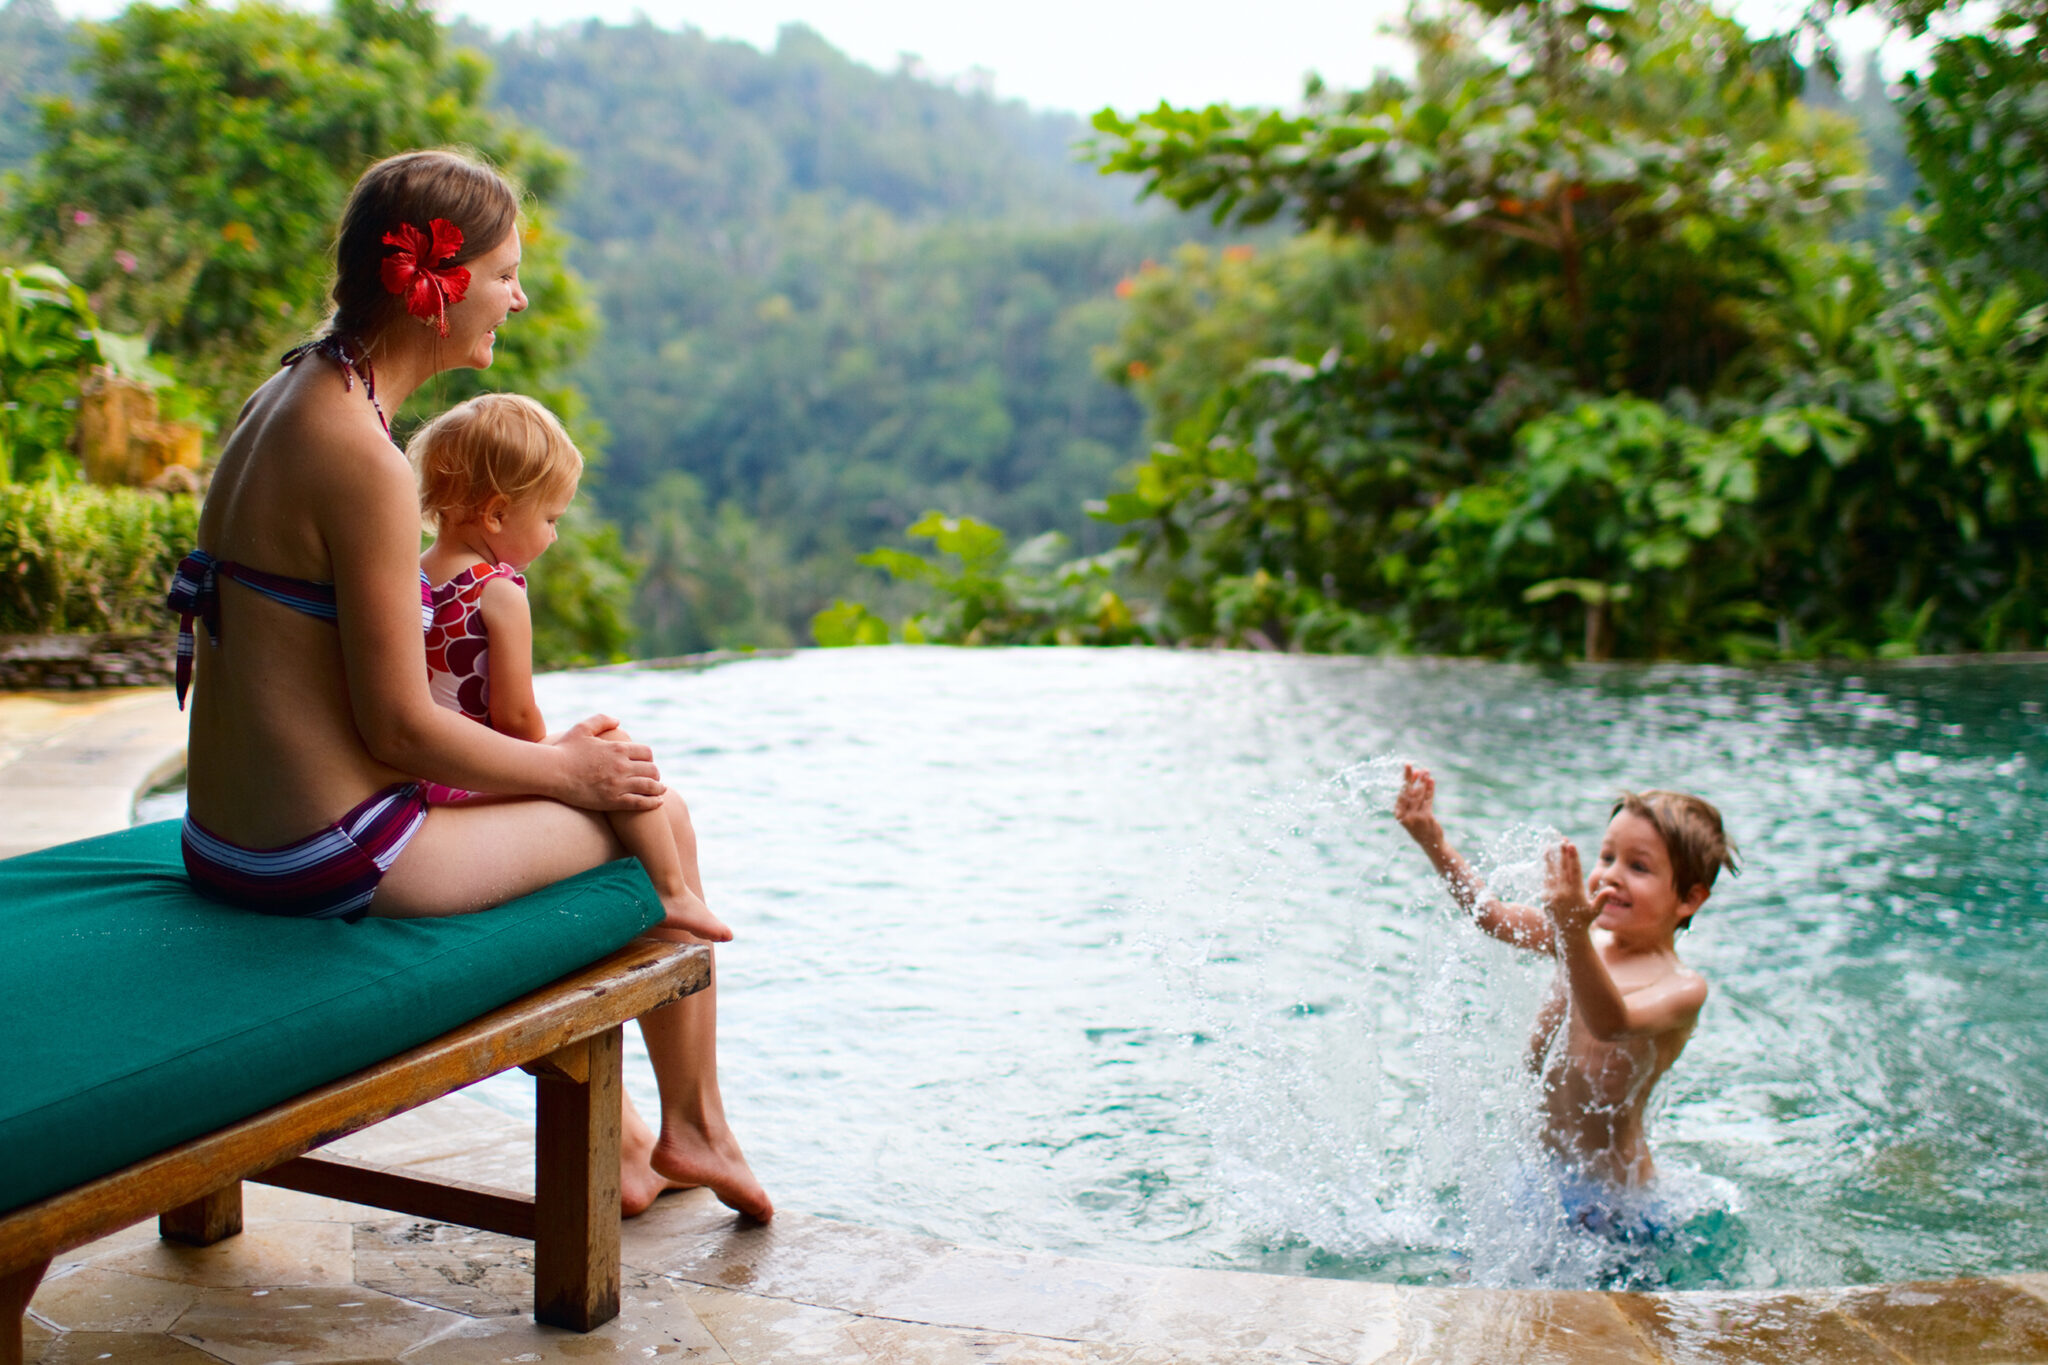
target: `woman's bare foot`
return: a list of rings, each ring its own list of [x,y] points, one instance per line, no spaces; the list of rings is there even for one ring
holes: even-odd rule
[[[660,896],[666,914],[661,927],[680,929],[703,940],[711,942],[730,942],[734,936],[730,928],[715,916],[701,898],[685,887],[678,896]]]
[[[645,1211],[663,1192],[689,1187],[653,1171],[651,1160],[657,1136],[628,1101],[623,1107],[621,1138],[621,1204],[623,1217],[634,1217]]]
[[[687,1125],[667,1123],[653,1150],[650,1164],[653,1172],[681,1186],[707,1186],[720,1201],[745,1216],[766,1223],[773,1215],[773,1204],[753,1174],[729,1129],[716,1140]]]

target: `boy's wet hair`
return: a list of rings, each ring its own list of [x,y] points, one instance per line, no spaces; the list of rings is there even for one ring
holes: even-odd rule
[[[483,394],[451,408],[417,431],[406,449],[417,473],[423,519],[437,531],[445,522],[480,513],[499,495],[512,507],[572,493],[583,469],[582,457],[555,415],[535,400],[514,394]]]
[[[1610,813],[1610,819],[1625,811],[1648,821],[1661,837],[1672,866],[1676,888],[1682,899],[1696,887],[1705,886],[1710,892],[1720,869],[1739,874],[1738,852],[1726,833],[1717,807],[1690,794],[1660,790],[1620,793]]]

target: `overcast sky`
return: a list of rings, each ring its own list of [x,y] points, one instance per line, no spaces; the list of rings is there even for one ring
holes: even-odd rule
[[[438,0],[442,16],[466,15],[500,32],[591,17],[622,23],[643,12],[662,28],[692,27],[769,48],[782,24],[801,21],[860,62],[891,71],[907,52],[939,78],[969,78],[978,72],[999,96],[1021,98],[1034,106],[1088,113],[1107,104],[1125,111],[1157,103],[1287,105],[1299,99],[1305,72],[1317,69],[1332,86],[1362,85],[1380,69],[1407,70],[1406,49],[1380,30],[1405,9],[1404,0],[1298,0],[1269,8],[1232,0],[1184,0],[1176,5],[1104,3],[1100,0],[1043,0],[1006,4],[958,0],[637,0]],[[1752,27],[1782,24],[1799,0],[1741,0],[1736,10]],[[56,0],[61,13],[103,18],[121,9],[126,0]],[[1869,48],[1881,31],[1867,22],[1844,30],[1847,45]]]

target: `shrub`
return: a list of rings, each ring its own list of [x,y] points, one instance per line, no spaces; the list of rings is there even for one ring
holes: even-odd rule
[[[161,602],[177,563],[196,541],[199,502],[193,497],[71,483],[52,478],[34,483],[0,484],[0,633],[112,633],[147,632],[166,628],[168,618]]]

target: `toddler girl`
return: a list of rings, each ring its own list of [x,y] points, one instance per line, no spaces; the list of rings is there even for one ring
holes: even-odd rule
[[[421,557],[422,577],[431,595],[432,615],[426,640],[430,685],[436,701],[502,733],[538,743],[548,734],[532,692],[532,624],[522,571],[555,541],[557,523],[574,497],[583,460],[554,414],[530,398],[488,393],[458,405],[420,429],[407,448],[419,478],[422,511],[436,538]],[[605,813],[620,843],[642,862],[666,910],[665,925],[711,941],[730,941],[732,934],[691,887],[675,828],[664,810]],[[425,783],[430,803],[488,799],[466,791]]]

